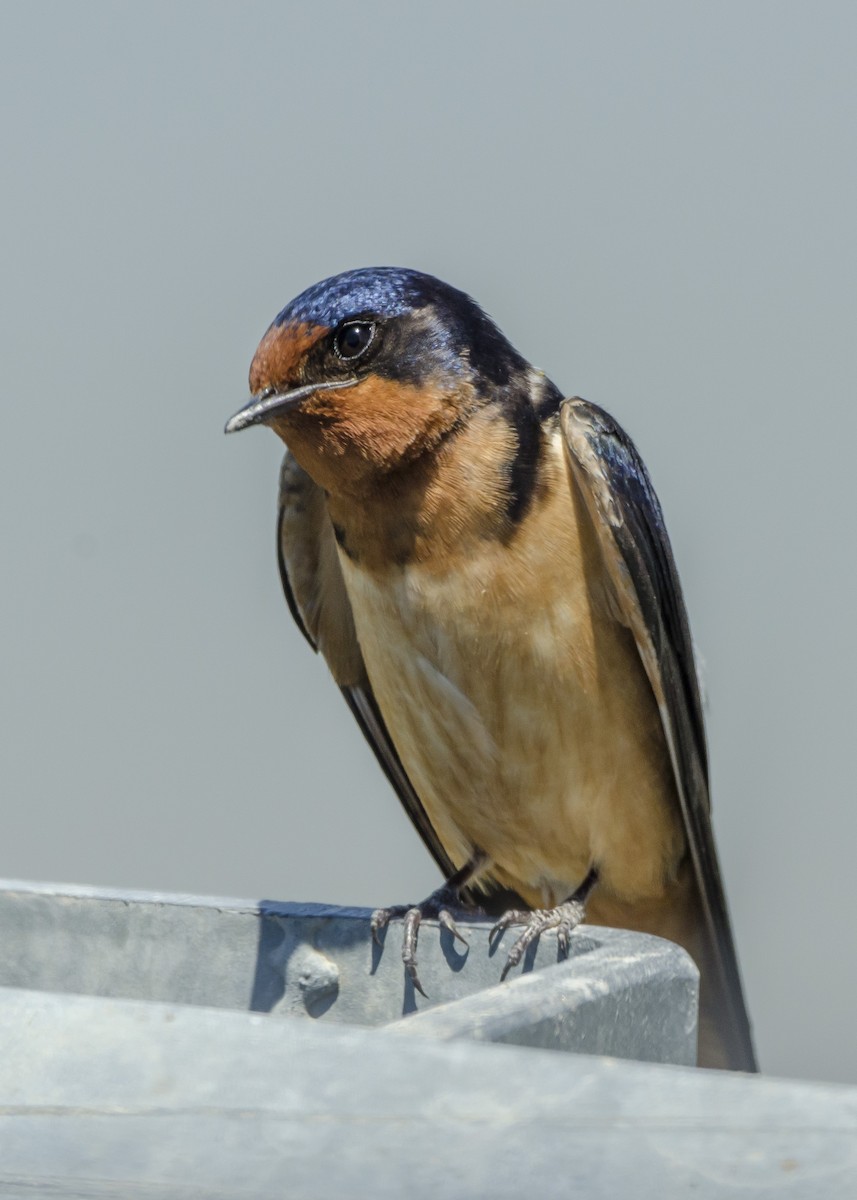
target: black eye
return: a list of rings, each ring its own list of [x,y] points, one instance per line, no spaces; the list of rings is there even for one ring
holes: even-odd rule
[[[369,322],[352,322],[340,328],[336,333],[334,344],[336,352],[341,358],[350,360],[358,357],[366,350],[373,340],[376,328],[374,324]]]

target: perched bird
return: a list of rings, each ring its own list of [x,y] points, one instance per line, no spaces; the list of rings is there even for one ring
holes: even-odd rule
[[[287,445],[280,484],[279,557],[284,591],[293,616],[313,647],[321,651],[371,746],[448,883],[421,904],[377,911],[374,926],[405,916],[404,961],[417,987],[416,950],[419,918],[430,913],[456,932],[449,906],[476,897],[497,911],[497,893],[521,898],[497,926],[523,925],[506,970],[545,928],[557,928],[561,946],[585,913],[592,922],[651,932],[678,942],[692,954],[701,971],[700,1063],[746,1070],[757,1069],[711,826],[703,714],[685,606],[659,503],[639,454],[621,427],[597,405],[564,397],[543,373],[529,365],[470,297],[429,275],[408,269],[376,268],[345,272],[307,289],[278,315],[260,343],[250,369],[251,400],[226,424],[227,433],[260,423],[270,426]]]

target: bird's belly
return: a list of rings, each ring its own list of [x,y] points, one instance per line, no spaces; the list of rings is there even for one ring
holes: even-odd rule
[[[608,890],[627,899],[658,895],[680,860],[683,842],[657,709],[629,631],[597,609],[573,546],[571,553],[551,556],[550,570],[509,571],[509,554],[491,548],[443,573],[413,564],[379,576],[342,560],[358,636],[373,689],[401,759],[451,860],[460,866],[478,846],[491,857],[493,877],[519,891],[532,904],[554,903],[568,895],[594,861]]]

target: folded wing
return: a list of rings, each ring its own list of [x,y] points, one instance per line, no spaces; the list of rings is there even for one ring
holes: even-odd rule
[[[675,777],[676,792],[703,913],[710,989],[735,1068],[756,1071],[754,1051],[711,824],[707,756],[701,700],[688,621],[679,580],[658,499],[636,448],[620,426],[602,409],[578,398],[564,402],[561,417],[573,478],[581,492],[594,525],[613,587],[619,618],[631,629],[657,703]]]

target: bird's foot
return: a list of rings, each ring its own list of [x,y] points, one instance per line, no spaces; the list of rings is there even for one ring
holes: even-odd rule
[[[582,922],[585,914],[584,902],[573,897],[554,908],[529,911],[515,910],[506,913],[493,927],[490,937],[498,936],[512,926],[523,925],[524,929],[511,948],[501,974],[501,982],[505,979],[511,969],[519,964],[529,946],[547,930],[556,928],[558,947],[563,957],[567,956],[571,932]]]
[[[489,936],[489,940],[501,934],[512,925],[523,925],[524,930],[513,945],[501,974],[501,983],[513,967],[518,965],[527,949],[545,930],[556,928],[558,947],[563,957],[567,956],[571,933],[584,919],[586,901],[599,879],[598,867],[592,864],[581,883],[567,900],[552,908],[529,911],[513,910],[506,913],[493,927]]]
[[[459,905],[459,889],[446,884],[434,892],[419,905],[401,905],[376,909],[372,914],[370,926],[374,943],[380,944],[380,933],[392,920],[403,918],[402,958],[406,972],[416,990],[428,999],[418,976],[416,955],[420,923],[424,918],[435,919],[456,939],[466,946],[467,942],[456,926],[450,908]]]

